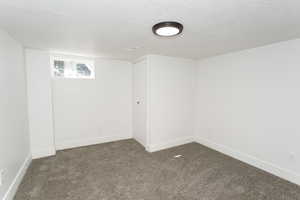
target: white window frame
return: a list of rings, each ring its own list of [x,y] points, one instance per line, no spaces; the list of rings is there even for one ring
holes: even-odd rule
[[[69,56],[57,55],[52,55],[50,60],[51,64],[50,63],[51,70],[51,74],[52,78],[57,79],[95,79],[95,66],[94,61],[93,59],[81,58]],[[73,62],[77,64],[80,63],[85,64],[91,71],[91,75],[89,76],[80,76],[72,75],[66,76],[66,73],[63,77],[59,77],[54,74],[54,61],[57,60],[64,61],[66,65],[65,66],[65,74],[67,69],[68,70],[72,71],[72,67],[76,66],[74,65],[70,65],[71,62]]]

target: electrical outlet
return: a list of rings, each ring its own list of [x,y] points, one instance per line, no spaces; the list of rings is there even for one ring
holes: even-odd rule
[[[1,169],[0,172],[0,188],[3,184],[4,180],[4,174],[5,170],[3,169]]]

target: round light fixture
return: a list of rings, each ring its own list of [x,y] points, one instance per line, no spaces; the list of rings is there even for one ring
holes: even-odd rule
[[[169,21],[165,22],[161,22],[157,24],[155,24],[152,28],[153,33],[156,35],[163,37],[169,37],[179,35],[183,30],[183,25],[177,22],[172,21]]]

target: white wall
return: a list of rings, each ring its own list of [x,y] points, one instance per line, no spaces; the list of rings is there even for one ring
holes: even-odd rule
[[[294,182],[300,184],[300,129],[299,122],[300,108],[299,104],[300,100],[300,40],[293,40],[259,48],[239,52],[207,59],[199,62],[197,77],[198,81],[197,98],[196,135],[199,142],[266,170]]]
[[[195,83],[195,76],[196,62],[193,60],[154,55],[150,55],[148,58],[149,75],[148,88],[149,89],[148,98],[150,108],[149,111],[149,123],[150,139],[149,151],[153,151],[193,141],[194,113],[194,107],[195,93],[194,89]]]
[[[128,62],[115,60],[95,59],[95,71],[96,77],[94,80],[88,79],[53,79],[53,99],[54,111],[55,133],[55,141],[57,149],[62,149],[105,142],[129,138],[132,138],[132,64]]]
[[[148,121],[147,114],[147,65],[147,58],[143,58],[143,59],[139,61],[133,65],[133,138],[146,147],[148,146],[148,142],[147,119]]]
[[[38,50],[26,49],[26,63],[27,75],[28,101],[29,123],[29,127],[31,142],[31,149],[33,158],[36,158],[53,155],[55,154],[53,122],[52,107],[51,77],[50,70],[50,58],[48,52]]]
[[[8,200],[12,199],[18,185],[30,162],[31,158],[29,144],[27,109],[26,86],[23,49],[21,45],[14,40],[4,32],[0,30],[0,66],[1,70],[0,77],[0,171],[4,170],[3,184],[0,188],[0,199]]]

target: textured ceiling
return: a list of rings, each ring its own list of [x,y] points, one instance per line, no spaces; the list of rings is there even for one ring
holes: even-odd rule
[[[25,46],[35,48],[80,54],[131,60],[135,59],[146,54],[158,54],[198,59],[228,52],[260,46],[276,42],[300,37],[300,0],[294,0],[160,0],[0,0],[0,27],[8,32]],[[153,35],[151,29],[153,24],[165,20],[173,20],[181,22],[185,28],[183,34],[171,39],[163,39]]]

